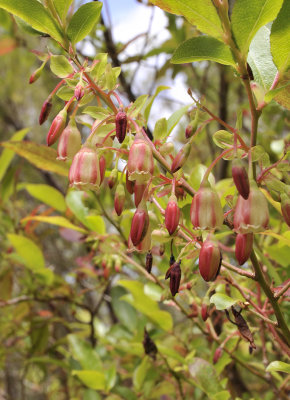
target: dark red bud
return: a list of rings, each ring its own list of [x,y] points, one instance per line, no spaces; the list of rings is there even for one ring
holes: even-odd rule
[[[206,282],[215,280],[219,272],[221,264],[222,259],[220,250],[216,242],[209,239],[207,239],[202,245],[200,252],[199,259],[199,270],[202,277]]]
[[[168,279],[170,276],[170,290],[173,297],[175,296],[179,289],[181,277],[181,270],[180,265],[181,261],[177,262],[174,262],[170,267],[166,274],[165,279]]]
[[[236,258],[240,265],[244,264],[248,259],[249,258],[252,251],[253,245],[253,237],[254,239],[253,233],[249,233],[247,234],[238,234],[236,238],[236,242],[235,251]]]
[[[170,197],[170,198],[165,211],[165,225],[170,235],[172,235],[178,227],[180,215],[180,211],[178,206],[176,197],[174,195]]]
[[[149,217],[147,209],[145,202],[141,202],[138,207],[133,217],[131,226],[130,235],[133,245],[136,246],[142,241],[146,234],[149,226]]]
[[[208,317],[208,306],[206,304],[202,304],[201,309],[201,316],[204,322],[205,321],[206,321]]]
[[[39,117],[39,124],[42,125],[47,119],[49,115],[52,108],[52,104],[49,100],[45,100],[42,106],[41,111]]]
[[[248,199],[250,190],[250,186],[249,179],[246,169],[243,165],[241,161],[241,160],[236,159],[233,161],[232,168],[232,176],[236,187],[239,193],[244,199]]]
[[[128,170],[126,173],[126,188],[129,193],[132,194],[134,193],[134,190],[135,182],[128,179]]]
[[[153,262],[153,257],[151,251],[149,251],[146,255],[146,260],[145,267],[147,272],[150,273],[151,273],[152,266]]]
[[[215,352],[213,358],[213,364],[216,364],[222,355],[223,349],[220,347],[218,347]]]
[[[116,121],[115,119],[116,129],[116,136],[120,144],[121,143],[124,141],[124,140],[126,136],[127,126],[127,116],[125,112],[121,111],[119,111],[116,115]]]

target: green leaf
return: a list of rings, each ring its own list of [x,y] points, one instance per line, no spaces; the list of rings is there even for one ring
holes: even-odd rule
[[[271,43],[271,50],[273,57],[273,59],[281,75],[289,68],[290,64],[290,53],[289,49],[290,37],[290,26],[289,22],[290,8],[290,4],[289,0],[285,0],[281,9],[277,17],[272,26],[270,39]]]
[[[128,329],[133,332],[137,329],[138,318],[137,313],[134,307],[128,303],[119,298],[126,293],[125,288],[118,286],[111,289],[111,293],[112,301],[112,305],[114,312],[121,323]]]
[[[56,93],[57,96],[61,99],[65,101],[69,101],[74,95],[74,89],[70,87],[66,86],[62,86]]]
[[[38,246],[31,240],[23,236],[14,234],[8,234],[7,236],[12,245],[15,249],[18,254],[23,260],[24,264],[29,268],[34,271],[41,269],[45,267],[45,261],[42,252]]]
[[[1,181],[7,170],[15,154],[12,150],[6,149],[4,149],[0,157],[0,181]],[[25,128],[17,132],[11,137],[10,141],[18,141],[23,139],[29,130],[29,128]]]
[[[137,117],[137,116],[142,109],[145,104],[148,97],[148,95],[142,95],[138,97],[130,108],[130,117],[132,118]]]
[[[154,4],[161,8],[165,11],[174,14],[179,15],[183,15],[191,24],[196,26],[201,32],[203,32],[220,40],[222,40],[223,31],[222,28],[221,23],[216,10],[211,0],[149,0]]]
[[[223,130],[218,130],[213,136],[213,140],[215,144],[219,147],[224,149],[232,147],[234,142],[233,134],[230,133],[230,132]]]
[[[266,90],[270,88],[275,78],[277,70],[273,62],[272,57],[270,50],[270,30],[266,27],[262,27],[257,33],[251,43],[248,56],[248,62],[253,72],[254,78],[257,83]]]
[[[88,343],[81,339],[75,334],[71,334],[67,336],[70,350],[73,357],[75,359],[79,362],[82,368],[86,370],[102,370],[102,364],[99,356],[97,353]]]
[[[69,166],[63,162],[56,160],[57,154],[56,150],[50,147],[27,141],[23,141],[17,142],[7,141],[9,142],[2,142],[1,145],[13,151],[28,160],[32,164],[38,168],[44,170],[56,173],[63,176],[68,176]]]
[[[50,67],[52,72],[57,76],[61,78],[65,78],[66,77],[74,71],[72,65],[71,65],[66,57],[62,55],[52,55],[50,59]]]
[[[216,304],[215,305],[217,310],[223,310],[229,308],[233,305],[237,303],[238,300],[237,299],[233,299],[226,295],[222,293],[217,293],[210,297],[210,303]]]
[[[141,282],[131,281],[124,281],[124,280],[117,283],[124,287],[132,294],[133,298],[129,296],[124,296],[120,299],[127,301],[156,324],[160,326],[163,330],[168,331],[172,330],[173,323],[171,315],[168,312],[159,310],[158,304],[154,301],[144,293],[144,286]]]
[[[218,380],[216,371],[214,367],[210,363],[203,359],[199,358],[194,358],[193,363],[189,365],[189,371],[196,385],[208,395],[214,395],[222,390],[222,388]]]
[[[84,395],[83,400],[101,400],[101,398],[98,392],[94,391],[96,390],[87,389],[84,393]]]
[[[84,221],[86,226],[91,230],[97,233],[102,235],[106,233],[106,228],[105,223],[102,217],[103,216],[95,215],[89,215],[87,216],[86,216]]]
[[[106,386],[106,379],[104,373],[98,371],[84,370],[80,371],[78,370],[74,370],[73,372],[72,370],[72,375],[78,377],[83,384],[92,389],[97,390],[104,390]]]
[[[98,21],[100,16],[102,7],[102,3],[98,2],[91,2],[85,4],[81,6],[73,16],[70,22],[67,30],[67,34],[72,43],[74,44],[80,41],[86,37],[91,31],[94,27]]]
[[[197,61],[209,60],[217,62],[221,64],[235,66],[235,62],[233,58],[230,50],[227,46],[216,39],[208,36],[202,36],[189,39],[182,43],[175,51],[171,60],[172,63],[177,64],[189,63]]]
[[[153,134],[154,140],[160,140],[166,137],[167,133],[167,122],[166,118],[162,118],[158,120],[155,125]]]
[[[270,372],[275,371],[284,372],[290,374],[290,364],[280,361],[273,361],[267,366],[266,371]]]
[[[54,4],[58,14],[63,21],[64,21],[70,6],[73,0],[53,0]]]
[[[290,83],[290,82],[287,82],[286,84],[282,86],[268,91],[265,96],[264,98],[265,102],[269,103],[273,98],[274,100],[276,96],[282,92],[287,88],[288,91]]]
[[[110,114],[109,110],[106,109],[102,107],[92,106],[87,106],[82,112],[82,113],[87,114],[91,116],[96,119],[101,119],[101,120],[105,118]]]
[[[133,382],[134,388],[138,391],[140,391],[142,388],[147,373],[150,368],[151,364],[150,360],[148,356],[145,356],[142,361],[140,365],[135,369],[133,376]]]
[[[60,216],[30,216],[32,217],[27,217],[22,219],[21,221],[24,222],[31,221],[31,220],[40,222],[47,223],[70,229],[75,230],[82,233],[87,233],[87,231],[73,224],[68,220],[64,217]]]
[[[4,8],[6,10],[19,17],[29,24],[33,28],[37,30],[48,34],[59,42],[63,43],[63,37],[59,28],[56,24],[54,20],[39,1],[35,0],[0,0],[0,8]]]
[[[182,107],[176,111],[168,118],[167,125],[167,135],[169,135],[174,128],[187,111],[191,104],[190,104]]]
[[[164,90],[170,89],[170,87],[161,85],[162,86],[158,86],[154,94],[150,99],[147,105],[146,106],[144,113],[144,116],[146,120],[147,122],[148,120],[153,103],[155,99],[160,92]]]
[[[20,185],[20,188],[26,189],[29,193],[32,196],[44,203],[47,204],[52,207],[58,211],[63,212],[66,210],[66,204],[64,198],[64,196],[56,189],[48,185],[42,184],[31,184],[27,183],[26,185],[25,183]]]
[[[283,0],[235,0],[231,18],[232,24],[232,29],[237,45],[245,56],[248,51],[251,42],[258,30],[269,22],[274,20],[282,6]]]

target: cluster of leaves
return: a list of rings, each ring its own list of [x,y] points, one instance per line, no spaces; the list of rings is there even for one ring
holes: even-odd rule
[[[87,2],[74,11],[72,0],[0,0],[0,7],[12,14],[20,28],[26,33],[49,36],[50,52],[34,51],[42,64],[33,74],[33,81],[44,73],[49,61],[51,72],[59,79],[48,98],[74,109],[68,111],[81,130],[84,145],[97,145],[99,155],[106,159],[105,180],[96,192],[66,189],[70,162],[57,161],[57,151],[36,141],[25,141],[29,128],[18,131],[7,141],[1,143],[4,148],[0,160],[2,240],[1,281],[1,361],[7,372],[10,365],[17,365],[21,386],[13,398],[31,398],[39,392],[58,399],[83,398],[87,400],[103,398],[113,399],[206,398],[215,399],[248,398],[252,395],[271,399],[276,394],[286,398],[289,348],[286,307],[289,284],[286,277],[290,236],[281,214],[281,196],[289,193],[289,163],[287,159],[287,139],[283,140],[283,127],[279,118],[278,152],[256,129],[262,113],[261,130],[271,121],[271,107],[281,115],[285,111],[269,102],[274,101],[288,109],[289,28],[287,21],[289,1],[236,0],[229,16],[228,2],[220,0],[154,0],[150,2],[170,13],[183,16],[186,20],[180,30],[186,40],[179,44],[177,24],[171,23],[172,40],[163,47],[177,46],[171,60],[173,64],[212,61],[229,66],[236,75],[232,82],[243,81],[248,96],[246,104],[232,106],[236,119],[234,128],[208,108],[210,101],[200,100],[181,107],[168,118],[160,118],[154,126],[152,143],[142,127],[148,128],[157,95],[168,87],[159,86],[152,95],[143,94],[124,108],[116,90],[121,68],[109,64],[107,53],[97,53],[90,62],[79,55],[76,47],[95,27],[100,17],[101,2]],[[235,156],[249,160],[250,167],[259,172],[256,179],[269,203],[271,229],[255,234],[254,257],[242,268],[237,268],[233,253],[235,236],[230,218],[215,235],[223,251],[223,264],[220,276],[213,283],[205,283],[198,273],[199,247],[209,231],[192,229],[190,210],[192,198],[206,175],[218,194],[225,211],[233,210],[238,194],[231,177],[216,181],[211,169],[221,159],[231,162]],[[145,192],[149,193],[150,241],[143,247],[128,250],[131,222],[135,211],[134,198],[126,191],[126,206],[119,218],[114,211],[114,191],[106,184],[114,170],[118,169],[116,180],[125,187],[126,182],[124,170],[136,131],[144,132],[155,158],[155,170]],[[180,141],[190,147],[191,153],[177,172],[172,173],[172,161],[178,150],[171,138],[175,127],[182,129],[181,117],[189,118],[192,137]],[[179,229],[170,236],[165,228],[164,213],[173,187],[183,192],[178,204],[181,214]],[[181,261],[182,277],[178,295],[174,299],[163,279],[173,253]],[[26,160],[47,178],[46,184],[31,176],[28,182],[18,178],[18,169],[12,167],[15,153]],[[122,144],[115,139],[115,116],[119,109],[125,110],[128,120],[128,132]],[[224,152],[214,157],[202,140],[209,126],[217,122],[220,128],[209,140]],[[153,271],[146,270],[144,255],[149,249],[153,254]],[[27,195],[38,204],[31,210],[21,208]],[[84,83],[84,93],[78,101],[75,97],[76,85]],[[202,155],[192,160],[204,146],[209,157],[202,165]],[[225,311],[232,311],[235,325],[228,321]],[[151,55],[164,51],[161,47],[150,51]],[[256,351],[250,356],[247,340]],[[247,62],[253,74],[252,83],[248,74]],[[2,10],[3,20],[11,17]],[[246,125],[250,122],[252,127],[250,134]]]

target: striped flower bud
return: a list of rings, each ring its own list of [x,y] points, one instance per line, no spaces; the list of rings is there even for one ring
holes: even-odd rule
[[[129,180],[128,174],[128,170],[126,173],[126,188],[128,192],[128,193],[132,194],[134,193],[134,189],[135,183],[134,181]]]
[[[57,150],[57,159],[64,161],[68,159],[72,159],[76,153],[80,150],[81,146],[81,136],[80,132],[77,127],[75,122],[72,118],[69,123],[62,133],[59,140]]]
[[[178,226],[180,217],[180,210],[178,206],[176,196],[172,195],[169,199],[165,212],[165,225],[170,235],[174,233]]]
[[[243,234],[253,232],[259,232],[264,230],[267,228],[269,220],[269,213],[268,208],[267,201],[265,197],[254,182],[252,182],[248,199],[244,199],[241,195],[238,198],[234,215],[234,228],[236,232]]]
[[[187,144],[183,146],[174,159],[171,166],[171,172],[173,173],[177,172],[180,168],[182,168],[186,161],[190,153],[191,147],[191,146],[188,142]]]
[[[92,189],[90,190],[98,189],[101,183],[100,161],[99,160],[98,153],[94,150],[88,147],[84,147],[74,156],[69,172],[69,176],[70,186],[76,187],[81,190]]]
[[[202,245],[199,256],[199,270],[202,277],[205,281],[214,281],[218,275],[220,268],[222,260],[221,252],[217,243],[211,239],[207,239]]]
[[[75,88],[74,95],[77,101],[80,101],[84,95],[85,93],[84,87],[82,83],[80,81],[76,86]]]
[[[179,289],[181,277],[181,269],[180,267],[181,261],[177,262],[174,262],[169,268],[165,276],[165,280],[166,279],[170,278],[170,290],[173,297],[175,296]]]
[[[114,207],[117,214],[119,216],[121,215],[124,207],[125,201],[125,192],[124,187],[122,184],[118,184],[115,192],[114,203]]]
[[[143,183],[148,181],[151,177],[153,173],[154,169],[154,162],[153,157],[152,150],[148,142],[144,139],[140,133],[136,134],[135,139],[130,149],[129,153],[127,166],[128,176],[129,180],[135,180],[139,183]]]
[[[135,205],[137,208],[141,201],[145,190],[147,185],[146,183],[144,184],[136,182],[135,181],[134,188],[134,199]]]
[[[128,241],[128,245],[129,251],[136,251],[143,254],[148,252],[151,248],[151,231],[150,226],[149,226],[146,233],[144,238],[143,239],[138,245],[134,246],[133,244],[130,235]]]
[[[284,193],[282,194],[281,195],[281,208],[282,214],[286,223],[290,228],[290,200],[289,196],[285,193]]]
[[[121,143],[125,140],[127,129],[127,116],[125,112],[121,111],[119,111],[116,115],[115,123],[116,129],[116,136],[120,144]]]
[[[209,187],[201,187],[195,195],[192,201],[190,213],[191,221],[194,228],[201,229],[213,229],[221,227],[223,220],[223,212],[219,198],[217,194],[214,190]]]
[[[238,159],[234,159],[232,165],[232,176],[236,187],[239,193],[244,199],[248,199],[249,194],[250,190],[249,178],[246,169],[242,163],[242,161]]]
[[[208,314],[208,307],[204,302],[201,307],[201,316],[204,322],[205,321],[206,321],[209,315]]]
[[[63,109],[54,119],[47,135],[47,145],[50,146],[54,144],[58,139],[63,131],[65,127],[67,115],[67,113],[66,109]]]
[[[153,262],[153,258],[152,253],[150,250],[148,253],[147,251],[146,258],[145,267],[147,272],[150,273],[151,273],[152,266]]]
[[[45,100],[42,106],[41,111],[39,117],[39,124],[42,125],[47,119],[49,115],[52,108],[52,102],[51,104],[50,100]]]
[[[115,185],[117,181],[118,175],[118,171],[116,168],[112,170],[108,179],[108,185],[110,189],[114,189],[113,188]]]
[[[248,259],[249,258],[252,251],[253,245],[253,233],[249,233],[247,234],[238,234],[236,238],[235,252],[236,258],[239,264],[240,265],[244,264]]]
[[[134,215],[132,220],[130,233],[130,237],[134,246],[137,246],[144,238],[147,232],[149,224],[149,217],[145,201],[142,201],[139,205]]]

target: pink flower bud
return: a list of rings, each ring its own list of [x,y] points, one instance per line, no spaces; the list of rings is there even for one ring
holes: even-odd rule
[[[222,355],[223,349],[220,347],[218,347],[215,352],[213,358],[213,364],[216,364]]]
[[[34,71],[30,77],[29,82],[29,84],[31,84],[38,80],[41,75],[43,68],[43,66],[40,67]]]
[[[125,192],[124,187],[122,184],[118,184],[118,185],[115,192],[114,204],[115,210],[118,216],[120,216],[122,213],[124,207],[125,201]]]
[[[108,179],[108,185],[111,190],[115,185],[117,181],[118,175],[118,171],[117,169],[113,169],[110,174],[109,178]]]
[[[165,279],[168,279],[170,276],[170,290],[173,297],[175,296],[179,289],[181,277],[181,270],[180,265],[181,261],[177,262],[174,262],[169,268],[166,274]]]
[[[282,214],[286,223],[290,228],[290,200],[289,195],[288,197],[286,193],[282,193],[284,194],[281,194],[281,208]]]
[[[134,181],[129,180],[128,175],[128,170],[126,173],[126,188],[128,192],[128,193],[132,194],[134,193],[134,189],[135,183]]]
[[[76,86],[75,88],[74,95],[77,101],[81,100],[81,99],[84,95],[85,93],[83,84],[79,82]]]
[[[134,187],[134,199],[135,205],[137,208],[141,201],[145,190],[147,185],[145,182],[145,184],[141,184],[137,182],[135,182]]]
[[[201,229],[212,229],[221,227],[223,220],[223,212],[219,198],[217,194],[214,190],[209,187],[201,187],[195,195],[192,201],[190,213],[191,221],[194,228]]]
[[[58,139],[64,129],[66,123],[67,113],[66,109],[63,109],[54,119],[47,135],[47,145],[50,146],[54,144]]]
[[[75,121],[72,118],[69,123],[62,133],[59,140],[57,150],[57,159],[64,161],[68,159],[72,159],[76,153],[80,150],[81,146],[81,135],[76,125]]]
[[[154,169],[154,162],[153,157],[152,150],[148,142],[144,139],[140,133],[136,134],[135,139],[130,149],[129,154],[127,166],[128,176],[129,180],[135,180],[139,183],[144,183],[148,181],[151,177],[153,173]]]
[[[180,168],[182,168],[186,161],[190,153],[191,147],[191,146],[188,142],[186,145],[182,147],[182,148],[178,153],[172,162],[171,171],[173,173],[177,172]]]
[[[252,251],[253,245],[253,233],[249,233],[247,234],[238,234],[236,238],[236,242],[235,251],[236,258],[240,265],[244,264],[248,259],[249,258]]]
[[[120,144],[121,143],[125,140],[127,129],[127,116],[125,112],[121,111],[119,111],[116,115],[115,123],[116,125],[116,136]]]
[[[134,246],[137,246],[144,238],[147,232],[149,224],[149,217],[147,209],[146,204],[143,200],[139,205],[134,215],[132,220],[130,233],[130,237]]]
[[[189,125],[186,127],[185,134],[186,139],[188,139],[192,136],[194,132],[193,131],[193,127],[190,125]]]
[[[217,243],[213,240],[207,239],[202,245],[199,256],[199,270],[202,277],[206,282],[215,280],[219,272],[222,260],[221,252]]]
[[[39,124],[42,125],[47,119],[49,115],[52,108],[52,104],[49,100],[45,100],[42,106],[41,111],[39,117]]]
[[[253,232],[259,232],[264,230],[267,228],[269,220],[269,215],[267,201],[265,197],[262,193],[258,188],[254,182],[251,184],[250,193],[248,199],[244,199],[241,195],[238,198],[234,215],[234,228],[236,232],[243,234]]]
[[[236,187],[240,195],[245,199],[247,199],[249,195],[250,188],[249,179],[247,172],[240,159],[234,159],[232,165],[232,176]]]
[[[91,189],[91,190],[98,189],[101,183],[101,178],[100,163],[98,153],[94,150],[88,147],[84,147],[74,156],[69,172],[69,177],[70,185],[78,188],[82,190]]]
[[[99,162],[100,168],[100,185],[103,181],[105,176],[106,166],[106,160],[104,156],[102,155],[100,158]]]
[[[180,210],[178,206],[176,196],[172,195],[169,199],[165,212],[165,225],[170,235],[174,233],[178,226],[180,217]]]
[[[204,322],[205,321],[206,321],[208,317],[208,307],[207,305],[203,303],[201,307],[201,316]]]

